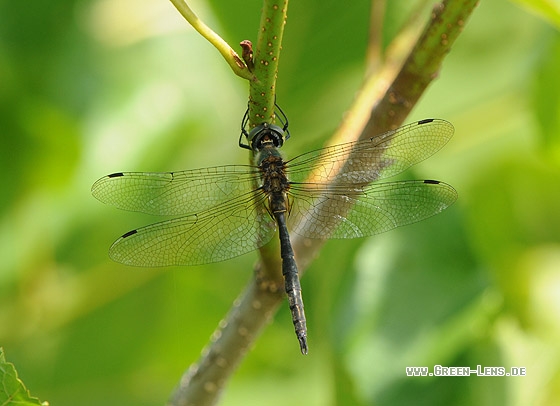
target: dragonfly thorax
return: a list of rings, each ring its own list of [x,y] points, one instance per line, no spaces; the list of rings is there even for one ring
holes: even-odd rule
[[[290,186],[286,173],[286,166],[283,159],[275,148],[266,148],[259,154],[263,157],[260,161],[259,168],[261,172],[262,186],[263,191],[268,194],[273,194],[286,193]]]

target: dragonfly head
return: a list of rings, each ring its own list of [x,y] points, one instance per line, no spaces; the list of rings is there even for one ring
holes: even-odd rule
[[[250,131],[247,136],[250,148],[254,151],[259,151],[264,148],[265,145],[270,145],[278,148],[282,147],[285,140],[289,138],[289,133],[282,128],[276,125],[267,123],[262,123]]]
[[[277,125],[265,122],[258,125],[248,132],[247,128],[249,121],[249,110],[248,108],[242,120],[241,131],[239,142],[239,146],[243,148],[255,151],[259,151],[265,147],[263,146],[273,146],[277,148],[282,147],[285,141],[290,138],[290,134],[288,130],[288,121],[283,111],[275,104],[278,113],[277,117],[282,125],[282,127]],[[243,135],[247,140],[248,145],[242,142]]]

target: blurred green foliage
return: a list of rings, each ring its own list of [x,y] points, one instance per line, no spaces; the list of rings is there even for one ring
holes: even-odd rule
[[[115,171],[162,171],[247,162],[247,153],[237,147],[240,121],[246,106],[248,85],[232,74],[217,52],[191,29],[166,0],[57,0],[49,2],[0,2],[0,341],[32,394],[55,405],[152,405],[164,403],[184,369],[197,358],[212,331],[251,276],[256,253],[222,263],[185,269],[133,269],[107,259],[107,248],[119,234],[157,219],[104,206],[90,196],[90,186],[97,178]],[[241,366],[224,395],[224,405],[281,405],[293,400],[306,405],[399,405],[403,404],[552,405],[560,403],[560,75],[559,9],[553,3],[482,1],[445,61],[442,71],[407,121],[437,116],[453,122],[457,132],[449,145],[429,160],[416,166],[410,177],[442,179],[459,190],[459,202],[437,217],[364,241],[330,241],[302,281],[309,323],[310,356],[300,356],[287,307],[283,306]],[[307,0],[290,3],[278,81],[278,101],[289,117],[292,138],[285,148],[287,157],[322,144],[333,131],[362,81],[367,43],[369,1],[359,1]],[[232,45],[246,39],[256,40],[261,1],[192,1],[194,10]],[[527,377],[406,377],[405,366],[519,366],[527,368]],[[411,1],[387,2],[386,43],[415,6]]]

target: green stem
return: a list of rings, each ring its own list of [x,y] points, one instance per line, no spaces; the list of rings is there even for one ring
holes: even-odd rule
[[[214,335],[211,345],[202,357],[186,371],[168,403],[173,406],[186,405],[212,405],[216,403],[227,381],[261,330],[269,322],[271,315],[282,302],[285,296],[280,265],[281,264],[277,238],[274,242],[261,249],[261,259],[264,265],[257,268],[255,277],[233,307]],[[278,1],[264,0],[264,2],[256,48],[254,52],[254,65],[250,76],[249,125],[253,127],[263,122],[274,123],[275,119],[274,111],[279,57],[287,12],[288,0]],[[228,53],[220,49],[232,49],[198,19],[182,0],[171,0],[181,13],[194,28],[218,48],[231,65],[231,60],[226,57]],[[245,69],[241,72],[246,73],[250,69]],[[237,64],[238,57],[233,59]],[[236,72],[236,66],[231,67]]]
[[[361,135],[362,138],[367,138],[380,133],[400,126],[416,104],[431,82],[438,77],[442,63],[456,39],[461,33],[468,18],[478,3],[478,0],[446,0],[433,6],[430,21],[407,58],[402,68],[382,98],[371,112],[369,120]]]
[[[275,123],[275,113],[274,108],[276,96],[276,82],[280,52],[287,14],[288,0],[264,0],[259,31],[254,58],[254,69],[249,69],[247,65],[229,45],[203,22],[198,17],[190,8],[184,0],[170,0],[171,2],[189,23],[194,28],[218,50],[230,66],[236,75],[248,80],[250,84],[249,107],[249,124],[251,128],[264,122]]]
[[[288,0],[264,0],[256,48],[254,55],[254,68],[253,73],[258,80],[250,82],[249,113],[249,118],[250,126],[255,126],[264,122],[273,123],[275,120],[274,109],[279,58],[287,14]]]
[[[264,122],[275,123],[276,81],[283,34],[287,16],[288,0],[264,0],[256,48],[254,55],[254,74],[259,80],[250,83],[249,112],[249,124],[251,128]],[[259,249],[262,264],[259,277],[269,285],[274,285],[283,288],[283,281],[281,271],[279,239],[272,239],[269,243]]]
[[[252,82],[256,80],[256,78],[249,70],[244,62],[232,48],[216,33],[211,29],[201,20],[198,17],[183,0],[170,0],[171,2],[196,31],[197,31],[215,47],[220,52],[235,74]]]

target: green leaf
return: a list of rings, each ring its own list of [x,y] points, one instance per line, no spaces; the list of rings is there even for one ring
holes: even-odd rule
[[[515,0],[515,2],[521,5],[533,13],[537,15],[547,21],[553,25],[557,28],[560,28],[560,1],[556,0]]]
[[[0,390],[0,406],[16,405],[20,406],[37,405],[48,406],[48,402],[41,403],[39,399],[31,396],[22,381],[18,377],[17,372],[13,364],[6,361],[4,354],[3,348],[0,347],[0,379],[1,383]]]

